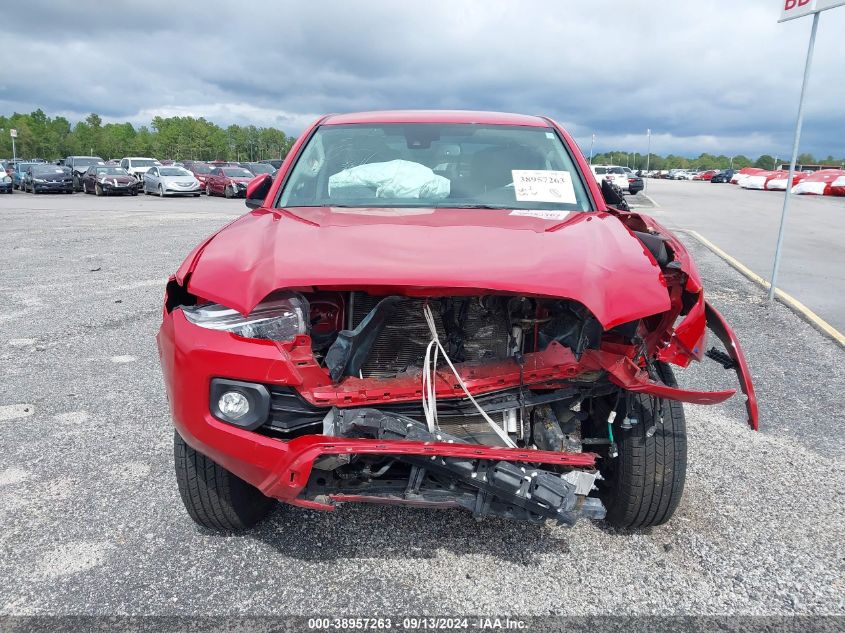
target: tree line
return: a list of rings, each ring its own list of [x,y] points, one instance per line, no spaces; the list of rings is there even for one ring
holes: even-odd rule
[[[12,157],[12,144],[9,130],[17,129],[16,156],[31,158],[57,159],[72,155],[94,155],[109,159],[131,156],[147,156],[180,160],[234,160],[245,161],[285,157],[296,139],[275,128],[233,125],[223,128],[201,117],[155,117],[149,126],[134,127],[131,123],[103,123],[100,115],[93,113],[73,126],[64,116],[49,117],[40,108],[28,114],[15,113],[10,116],[0,116],[0,157]],[[695,158],[671,154],[664,156],[652,153],[647,159],[645,154],[619,151],[594,154],[592,163],[625,165],[635,169],[663,170],[675,168],[722,169],[754,166],[769,169],[780,163],[786,163],[789,158],[764,154],[754,159],[741,155],[729,156],[704,153]],[[845,163],[845,159],[835,159],[832,155],[820,160],[805,152],[798,157],[798,164],[823,164],[840,167]]]
[[[96,155],[108,160],[128,156],[147,156],[180,160],[231,160],[247,161],[285,157],[296,139],[275,128],[233,125],[223,128],[201,117],[154,117],[149,126],[134,127],[131,123],[104,123],[98,114],[92,113],[82,121],[73,124],[62,116],[49,117],[40,108],[28,114],[15,113],[10,116],[0,116],[0,158],[12,157],[11,129],[17,129],[15,145],[17,157],[55,159],[73,155]]]

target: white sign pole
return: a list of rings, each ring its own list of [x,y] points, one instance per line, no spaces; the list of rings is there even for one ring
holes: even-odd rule
[[[17,137],[17,130],[15,129],[10,129],[10,135],[12,140],[13,150],[13,164],[16,164],[16,153],[15,140]]]
[[[774,259],[770,286],[768,296],[769,303],[773,301],[775,295],[786,222],[792,193],[791,193],[796,166],[803,120],[804,103],[806,90],[811,68],[814,49],[820,14],[816,11],[813,15],[813,21],[806,59],[795,132],[792,155],[783,206]]]

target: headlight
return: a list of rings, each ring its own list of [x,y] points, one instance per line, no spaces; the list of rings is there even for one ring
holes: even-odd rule
[[[13,182],[12,181],[12,180],[9,176],[5,176],[4,178],[3,176],[2,182],[7,183]]]
[[[264,339],[279,341],[290,340],[297,335],[307,333],[309,309],[307,300],[301,294],[286,292],[271,295],[261,303],[246,317],[234,310],[218,304],[206,304],[198,306],[183,307],[183,313],[190,322],[204,328],[227,331],[245,338]]]
[[[33,178],[33,182],[40,183],[45,183],[46,181],[45,179],[37,178]]]

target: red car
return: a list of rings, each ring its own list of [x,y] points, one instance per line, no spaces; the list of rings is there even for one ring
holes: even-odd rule
[[[572,525],[580,516],[641,529],[668,521],[682,497],[686,466],[686,431],[682,403],[715,404],[730,398],[736,391],[678,387],[672,369],[709,357],[735,373],[746,400],[749,426],[758,428],[758,410],[748,367],[736,337],[718,311],[705,300],[700,274],[681,241],[651,217],[628,211],[622,193],[608,183],[599,186],[572,138],[555,121],[540,117],[480,112],[397,111],[326,116],[301,135],[275,177],[260,175],[249,184],[247,206],[253,209],[197,246],[167,283],[158,347],[175,428],[175,466],[180,495],[192,519],[212,529],[237,530],[253,525],[268,513],[275,500],[311,509],[331,510],[341,503],[364,502],[464,509],[476,515]],[[724,346],[707,350],[707,327]]]
[[[214,195],[222,195],[228,198],[245,197],[247,184],[255,177],[250,171],[240,167],[213,167],[205,178],[204,190],[209,196]]]
[[[213,167],[205,162],[200,161],[186,160],[187,161],[182,161],[185,169],[191,172],[195,178],[199,181],[203,192],[206,190],[206,181]]]
[[[697,180],[710,181],[717,172],[718,174],[718,170],[708,170],[703,172],[702,172],[694,177],[693,180]]]

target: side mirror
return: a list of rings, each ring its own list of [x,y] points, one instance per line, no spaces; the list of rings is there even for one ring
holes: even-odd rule
[[[628,211],[630,210],[624,197],[624,192],[617,186],[605,179],[606,180],[602,180],[601,187],[603,197],[606,203],[611,206],[624,211]]]
[[[262,174],[252,179],[247,185],[245,203],[248,208],[253,209],[261,207],[272,186],[273,180],[272,176],[268,174]]]

